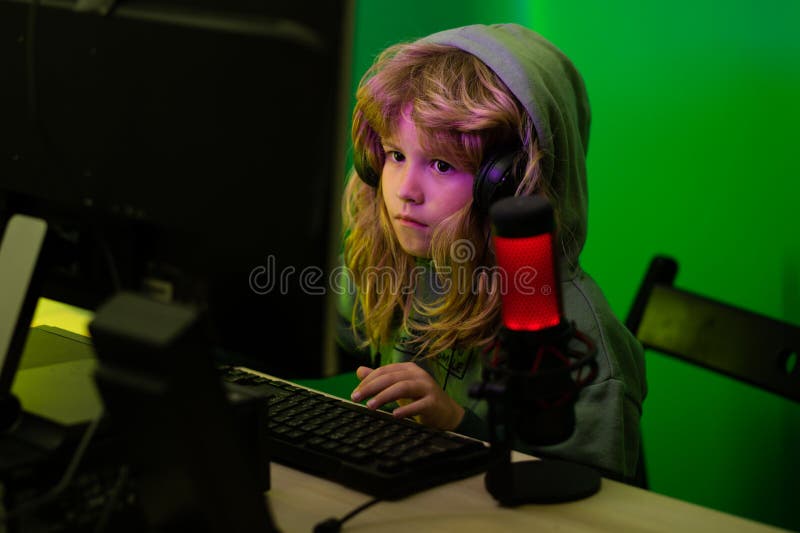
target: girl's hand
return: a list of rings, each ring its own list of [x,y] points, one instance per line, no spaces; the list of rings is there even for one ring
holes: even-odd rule
[[[372,410],[395,400],[405,404],[393,411],[394,417],[401,418],[419,415],[419,421],[425,425],[439,429],[452,430],[459,425],[464,415],[464,409],[449,396],[424,369],[412,362],[390,364],[374,369],[360,366],[355,373],[361,382],[354,390],[351,396],[353,401],[361,401],[369,397],[366,406]],[[406,398],[408,403],[402,402]]]

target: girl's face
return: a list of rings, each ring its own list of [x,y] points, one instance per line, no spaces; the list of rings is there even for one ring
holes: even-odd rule
[[[387,157],[381,174],[382,194],[396,236],[403,250],[416,257],[430,258],[430,242],[434,229],[445,219],[472,201],[473,174],[457,169],[434,153],[429,153],[420,145],[415,125],[405,117],[410,113],[402,112],[395,134],[381,140]]]

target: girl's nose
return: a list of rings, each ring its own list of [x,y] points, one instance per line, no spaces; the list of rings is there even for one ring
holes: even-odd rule
[[[404,170],[400,183],[396,193],[398,198],[404,201],[416,204],[420,204],[425,199],[421,185],[421,180],[420,171],[414,169],[409,164]]]

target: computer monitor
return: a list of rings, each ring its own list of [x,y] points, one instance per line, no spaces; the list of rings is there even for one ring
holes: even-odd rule
[[[0,62],[5,72],[0,95],[0,231],[15,212],[47,220],[50,256],[42,281],[42,296],[93,310],[118,289],[144,291],[165,300],[188,302],[206,307],[211,318],[211,337],[222,353],[238,362],[283,377],[319,377],[336,371],[328,275],[336,263],[339,247],[339,204],[345,164],[351,23],[351,0],[162,0],[92,1],[0,0]]]

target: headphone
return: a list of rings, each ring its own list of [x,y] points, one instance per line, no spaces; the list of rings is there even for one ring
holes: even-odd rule
[[[487,214],[491,204],[502,198],[514,195],[522,177],[514,173],[514,159],[518,156],[519,150],[503,151],[492,154],[484,160],[476,174],[473,186],[473,205],[481,214]],[[355,154],[353,163],[356,172],[362,181],[373,188],[377,188],[380,176],[368,163],[365,150]]]

